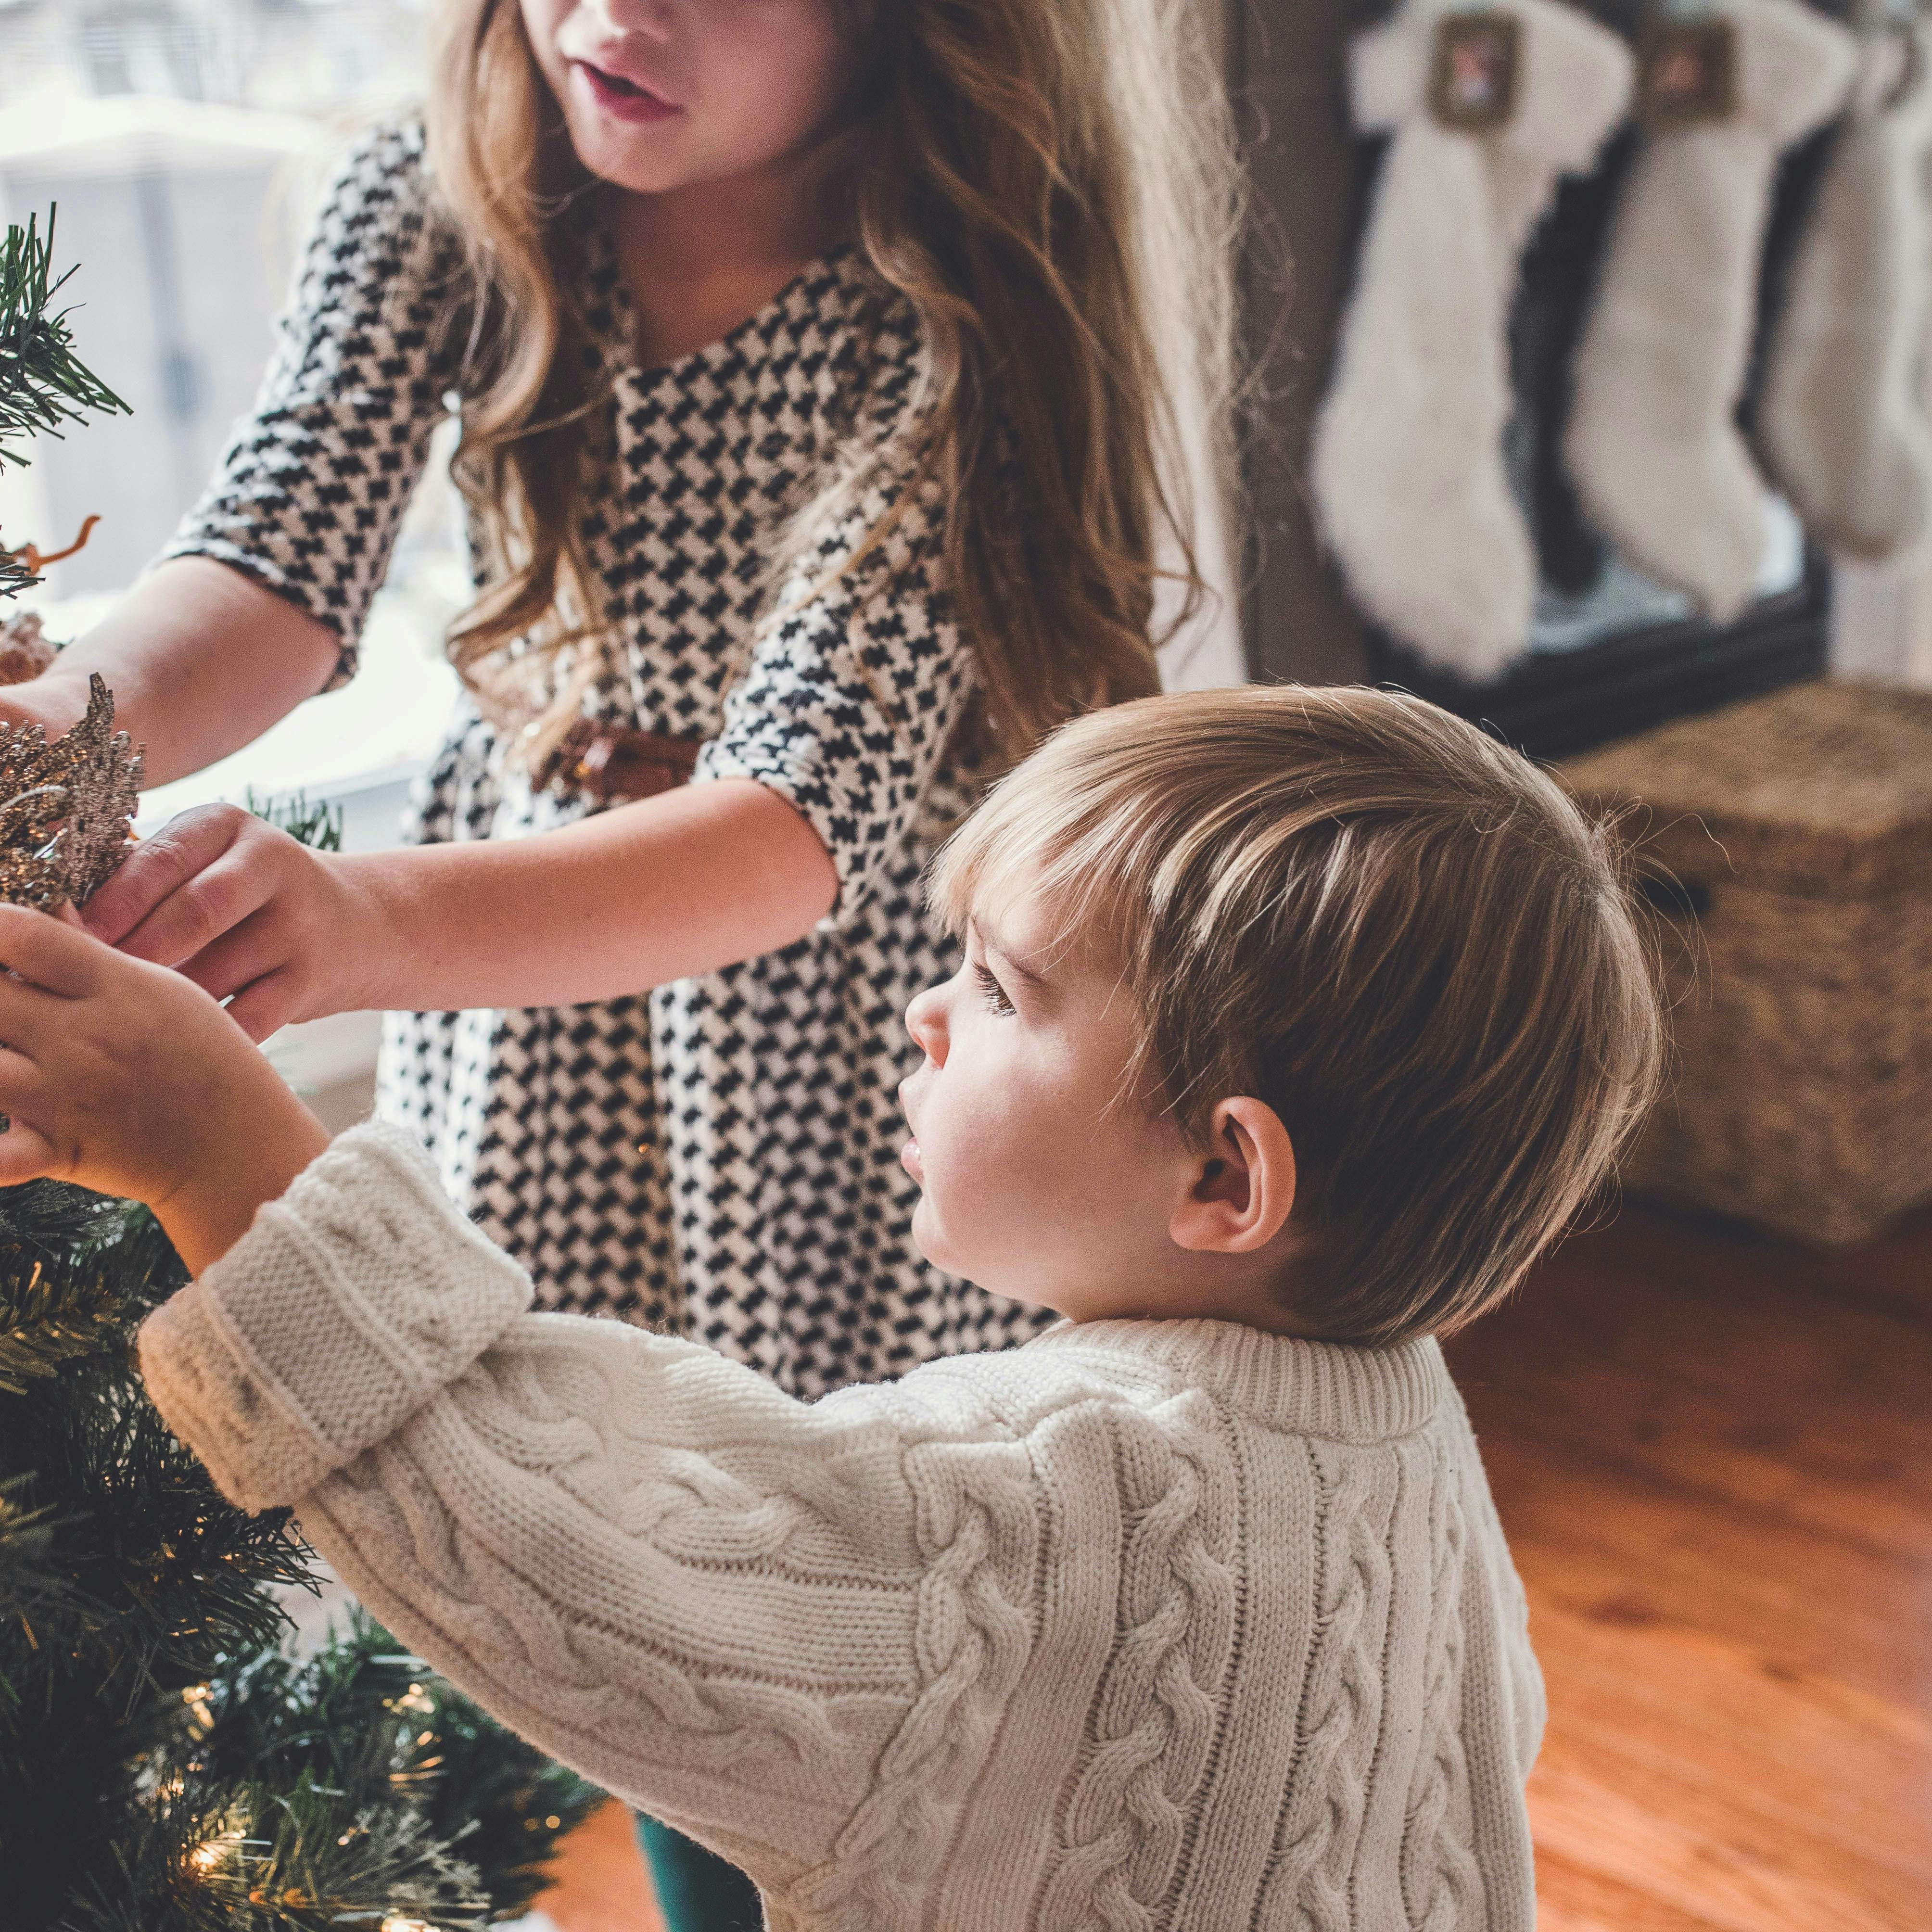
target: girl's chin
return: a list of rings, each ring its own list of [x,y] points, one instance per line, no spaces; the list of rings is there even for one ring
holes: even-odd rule
[[[573,102],[565,116],[569,140],[578,160],[588,172],[616,188],[640,194],[657,194],[689,185],[703,170],[693,169],[686,145],[680,137],[683,122],[626,126]]]
[[[583,130],[572,126],[572,143],[578,159],[587,172],[615,188],[638,195],[659,195],[691,184],[681,171],[668,164],[662,155],[640,155],[632,145],[596,129]]]

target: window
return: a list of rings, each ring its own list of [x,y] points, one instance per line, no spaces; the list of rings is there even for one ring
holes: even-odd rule
[[[0,528],[9,542],[63,546],[89,514],[101,518],[86,548],[13,607],[39,609],[50,636],[70,639],[96,622],[153,558],[212,475],[234,424],[252,405],[302,232],[334,152],[358,124],[406,104],[421,88],[423,4],[291,0],[0,0],[8,58],[0,64],[0,217],[17,221],[56,207],[56,258],[79,266],[68,289],[82,356],[133,407],[129,418],[94,422],[33,446],[29,468],[0,474]],[[415,503],[364,638],[361,674],[346,689],[306,703],[257,742],[200,774],[148,794],[140,825],[146,832],[193,803],[297,790],[341,800],[352,848],[392,843],[409,780],[434,747],[455,689],[441,650],[444,628],[467,597],[445,439]],[[285,1033],[272,1051],[299,1085],[320,1089],[362,1082],[374,1057],[374,1016],[352,1016]]]

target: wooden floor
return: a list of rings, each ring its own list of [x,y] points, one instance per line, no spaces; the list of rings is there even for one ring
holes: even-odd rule
[[[562,1932],[662,1932],[662,1922],[652,1897],[628,1812],[615,1801],[610,1801],[564,1841],[556,1862],[559,1882],[536,1902]]]
[[[1932,1927],[1932,1220],[1894,1239],[1827,1258],[1628,1209],[1610,1229],[1571,1243],[1514,1305],[1451,1348],[1531,1606],[1532,1634],[1550,1689],[1551,1720],[1531,1789],[1544,1932],[1924,1932]]]
[[[1551,1719],[1532,1790],[1544,1932],[1932,1932],[1932,1217],[1893,1239],[1827,1258],[1630,1208],[1612,1227],[1571,1242],[1510,1307],[1451,1348],[1532,1606],[1532,1632],[1549,1683]],[[657,1924],[623,1817],[615,1809],[592,1820],[566,1857],[562,1888],[544,1902],[563,1932],[652,1932]]]

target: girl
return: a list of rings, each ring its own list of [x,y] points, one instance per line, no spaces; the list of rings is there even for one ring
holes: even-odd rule
[[[1184,0],[447,0],[427,117],[374,135],[349,160],[320,219],[258,408],[164,560],[111,618],[8,708],[62,730],[102,672],[158,782],[202,766],[353,671],[357,636],[436,422],[453,406],[478,596],[450,640],[466,693],[397,853],[317,856],[229,808],[188,814],[148,842],[88,909],[94,930],[141,957],[181,966],[259,1038],[286,1022],[350,1009],[388,1010],[379,1108],[428,1144],[452,1196],[531,1271],[542,1306],[609,1312],[698,1336],[803,1396],[1030,1333],[1034,1318],[926,1267],[908,1234],[917,1190],[898,1164],[893,1089],[908,1066],[899,1014],[955,963],[919,890],[926,857],[993,770],[1072,712],[1153,691],[1162,566],[1195,592],[1218,535],[1232,197],[1224,112]]]

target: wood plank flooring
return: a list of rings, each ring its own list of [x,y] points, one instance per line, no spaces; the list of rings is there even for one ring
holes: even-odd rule
[[[1544,1932],[1932,1932],[1932,1216],[1891,1239],[1826,1257],[1633,1208],[1557,1255],[1512,1306],[1457,1340],[1450,1348],[1532,1605],[1532,1630],[1550,1692],[1550,1725],[1531,1788]],[[613,1807],[580,1832],[544,1905],[562,1932],[656,1932],[658,1924],[625,1820]]]
[[[1551,1722],[1531,1789],[1545,1932],[1927,1932],[1932,1905],[1932,1220],[1860,1250],[1819,1258],[1732,1232],[1628,1208],[1612,1227],[1571,1242],[1508,1308],[1450,1348],[1532,1606],[1532,1632],[1550,1690]]]
[[[561,1932],[664,1932],[628,1809],[611,1799],[563,1840],[555,1863],[557,1882],[536,1902]]]

